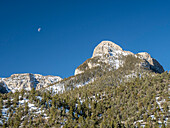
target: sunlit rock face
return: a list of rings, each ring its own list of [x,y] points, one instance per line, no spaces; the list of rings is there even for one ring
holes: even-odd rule
[[[102,41],[99,45],[98,44],[94,50],[92,58],[93,57],[105,55],[110,55],[112,52],[117,51],[123,51],[123,49],[121,47],[114,43],[110,41]]]
[[[127,55],[131,55],[137,57],[135,58],[139,58],[144,61],[139,65],[142,66],[150,70],[152,70],[158,73],[160,73],[164,72],[164,70],[162,66],[160,65],[158,61],[151,57],[148,53],[144,52],[142,52],[137,54],[131,53],[133,52],[123,50],[120,46],[110,41],[102,41],[102,42],[98,44],[95,48],[93,52],[92,59],[96,57],[99,57],[98,62],[103,62],[110,65],[116,69],[117,69],[124,64],[124,60],[123,62],[122,57],[126,57]],[[75,75],[83,73],[86,69],[90,69],[96,66],[101,66],[97,63],[93,64],[94,63],[85,61],[83,64],[86,63],[87,67],[83,70],[79,68],[81,65],[75,70]],[[90,64],[90,66],[89,67],[89,62]]]
[[[110,56],[114,56],[115,54],[115,56],[119,54],[126,55],[130,55],[128,54],[135,55],[133,53],[129,51],[125,51],[118,45],[110,41],[102,41],[101,43],[96,46],[93,52],[93,56],[91,57],[101,56],[105,55]]]
[[[74,75],[80,74],[84,72],[78,69],[76,69],[74,74],[76,74]]]
[[[144,59],[149,62],[150,66],[150,68],[156,72],[160,73],[164,72],[164,69],[163,68],[157,60],[151,57],[151,55],[146,52],[141,52],[137,54],[139,55],[143,58],[141,59]]]
[[[31,90],[33,88],[37,89],[37,90],[42,88],[59,81],[63,79],[62,78],[58,76],[43,76],[39,74],[25,73],[21,74],[14,74],[7,78],[5,78],[2,80],[1,80],[11,91],[15,92],[16,90],[20,90],[24,89],[27,90]]]

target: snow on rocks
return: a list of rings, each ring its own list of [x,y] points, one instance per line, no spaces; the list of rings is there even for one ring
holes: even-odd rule
[[[23,89],[28,90],[32,90],[30,89],[34,88],[38,90],[44,87],[46,87],[51,84],[55,83],[62,80],[62,78],[58,76],[43,76],[39,74],[24,73],[22,74],[14,74],[7,78],[0,79],[1,84],[2,82],[4,83],[4,87],[5,87],[8,93],[11,89],[11,91],[14,92],[17,90],[19,90],[19,91]]]
[[[55,84],[46,88],[48,90],[52,92],[53,93],[57,93],[61,92],[61,94],[64,90],[65,92],[65,89],[64,84],[56,83],[58,84]]]
[[[144,63],[141,64],[141,66],[146,66],[144,67],[157,72],[160,73],[164,72],[164,70],[163,68],[156,59],[152,58],[148,53],[144,52],[139,53],[135,55],[135,54],[129,51],[126,51],[121,48],[121,47],[114,43],[110,41],[103,41],[95,47],[91,60],[92,59],[98,56],[99,60],[97,61],[102,62],[103,62],[110,65],[116,69],[123,65],[124,61],[120,59],[123,57],[121,56],[126,56],[131,55],[142,60],[144,60]],[[75,75],[83,73],[86,69],[81,69],[80,71],[79,66],[75,71]],[[90,64],[93,66],[91,67],[86,61],[83,63],[87,63],[88,67],[87,69],[90,69],[96,66],[96,64]]]

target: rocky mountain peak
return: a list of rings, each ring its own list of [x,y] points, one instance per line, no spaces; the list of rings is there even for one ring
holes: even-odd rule
[[[137,54],[139,55],[144,59],[146,59],[152,66],[153,64],[152,58],[153,59],[149,53],[145,52],[141,52]]]
[[[92,58],[93,57],[100,56],[105,54],[107,54],[105,55],[110,54],[110,52],[117,50],[123,51],[123,49],[118,45],[110,41],[103,41],[99,44],[98,44],[94,50]]]
[[[141,52],[135,55],[139,55],[140,57],[141,58],[145,60],[150,64],[150,68],[156,72],[160,73],[164,72],[164,70],[162,66],[160,64],[156,59],[152,58],[150,54],[146,52]]]
[[[24,74],[14,74],[7,78],[0,79],[0,84],[2,88],[2,86],[4,87],[8,87],[8,89],[9,89],[14,92],[14,91],[19,90],[25,89],[27,90],[31,90],[33,88],[38,89],[36,90],[43,88],[43,87],[47,87],[49,85],[62,80],[62,78],[58,76],[45,76],[38,74],[26,73],[22,73]]]
[[[94,67],[99,66],[100,66],[100,62],[102,62],[109,65],[115,69],[117,69],[122,66],[125,62],[126,61],[122,59],[125,58],[130,55],[141,60],[141,67],[145,67],[145,69],[151,70],[155,72],[160,73],[164,72],[164,70],[163,68],[156,59],[152,58],[151,55],[146,52],[141,52],[137,54],[131,53],[133,52],[123,50],[120,46],[110,41],[102,41],[101,43],[96,46],[93,53],[92,58],[88,59],[88,61],[86,61],[75,70],[75,75],[82,73],[86,70],[88,70]],[[96,59],[97,58],[99,59]]]

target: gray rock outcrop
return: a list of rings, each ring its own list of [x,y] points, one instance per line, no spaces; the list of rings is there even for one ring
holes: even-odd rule
[[[5,83],[10,90],[14,92],[14,91],[19,90],[25,89],[26,90],[31,90],[33,88],[37,89],[37,90],[42,88],[59,81],[63,79],[58,76],[43,76],[39,74],[23,73],[25,74],[14,74],[7,78],[5,78],[1,81]]]
[[[151,55],[146,52],[141,52],[137,54],[139,55],[143,58],[141,59],[145,59],[148,63],[149,61],[150,67],[150,68],[156,72],[160,73],[164,72],[164,69],[163,68],[156,59],[152,58]]]
[[[1,77],[0,80],[0,93],[4,93],[2,94],[10,92],[9,88],[7,86],[2,79]]]
[[[118,52],[116,53],[121,52],[119,53],[123,52],[125,54],[130,54],[135,55],[133,53],[129,51],[125,51],[118,45],[110,41],[102,41],[101,43],[96,46],[93,52],[92,58],[98,56],[103,56],[104,55],[111,56],[113,52]]]

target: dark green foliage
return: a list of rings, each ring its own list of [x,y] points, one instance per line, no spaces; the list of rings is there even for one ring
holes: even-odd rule
[[[145,127],[159,127],[158,121],[164,121],[168,116],[169,105],[167,101],[169,100],[168,87],[170,84],[170,75],[166,72],[162,74],[151,74],[147,73],[141,77],[137,77],[130,79],[126,80],[125,77],[129,69],[123,69],[123,67],[115,71],[102,71],[102,69],[96,67],[90,71],[87,71],[83,74],[78,75],[72,79],[68,79],[64,80],[66,83],[66,87],[70,86],[74,87],[74,82],[82,80],[80,79],[85,79],[85,81],[94,77],[96,78],[93,83],[90,83],[85,86],[68,90],[60,94],[51,94],[50,91],[35,91],[33,88],[30,92],[28,91],[24,91],[0,95],[0,110],[2,110],[3,106],[10,109],[8,110],[9,118],[6,122],[2,127],[47,127],[60,127],[62,126],[66,128],[124,128],[124,127],[129,128],[137,126],[140,127],[143,123],[146,124]],[[37,114],[29,108],[29,103],[35,104],[37,108],[41,108],[42,112]],[[30,100],[23,105],[19,105],[19,100],[25,99],[25,98]],[[135,58],[128,57],[126,61],[130,60]],[[160,101],[166,101],[161,103],[161,106],[157,102]],[[38,99],[37,96],[42,97],[42,100]],[[167,127],[164,124],[160,127]],[[1,116],[0,118],[5,120],[6,119]],[[151,118],[151,115],[154,115],[154,118]],[[143,120],[143,122],[138,122],[139,120]],[[123,70],[127,71],[125,74]]]

